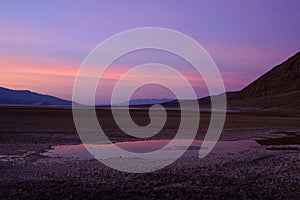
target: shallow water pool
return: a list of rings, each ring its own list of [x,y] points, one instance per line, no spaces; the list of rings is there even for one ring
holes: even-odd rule
[[[137,153],[142,153],[146,154],[157,150],[169,144],[171,140],[150,140],[146,141],[119,142],[112,144],[89,144],[85,146],[83,144],[73,145],[68,145],[54,146],[48,151],[41,154],[49,157],[73,159],[88,160],[95,158],[86,148],[86,147],[90,149],[93,153],[101,152],[101,158],[107,159],[111,158],[116,157],[115,152],[114,145],[116,145],[120,148],[127,151]],[[211,153],[221,154],[228,153],[232,153],[241,152],[252,148],[261,147],[256,141],[252,140],[238,140],[236,141],[218,141],[214,147]],[[198,156],[200,148],[203,142],[202,140],[194,140],[190,146],[185,144],[190,144],[191,140],[173,140],[172,145],[162,151],[168,152],[167,156],[177,155],[178,151],[182,151],[187,148],[186,152],[181,156],[185,157]],[[167,155],[160,154],[157,158],[165,158]],[[117,155],[121,157],[126,157],[126,154]]]

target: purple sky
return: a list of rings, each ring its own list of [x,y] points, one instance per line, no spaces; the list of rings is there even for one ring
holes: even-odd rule
[[[219,68],[224,79],[227,90],[239,90],[274,66],[282,62],[300,49],[300,0],[276,0],[272,1],[254,0],[249,1],[227,0],[188,1],[160,0],[115,1],[111,0],[95,1],[60,1],[21,1],[11,0],[0,2],[0,65],[1,69],[0,86],[16,89],[28,89],[69,99],[71,99],[74,76],[85,56],[99,43],[112,35],[128,29],[140,27],[153,26],[175,29],[193,38],[203,46],[213,58]],[[111,70],[111,77],[116,79],[116,74],[122,73],[122,65],[131,65],[151,61],[170,63],[184,72],[186,66],[170,56],[151,52],[147,54],[137,54],[134,59],[124,59],[119,62],[119,69]],[[199,96],[205,95],[205,89],[201,86],[196,90]],[[103,103],[107,102],[107,96],[103,95],[98,101]],[[148,93],[141,92],[141,97],[146,97]]]

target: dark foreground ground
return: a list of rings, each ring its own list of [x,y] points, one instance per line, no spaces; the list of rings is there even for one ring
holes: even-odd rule
[[[80,144],[74,125],[71,110],[67,109],[43,108],[0,108],[0,199],[125,199],[205,199],[299,199],[300,193],[300,153],[299,148],[300,116],[277,113],[265,113],[261,112],[251,113],[228,113],[225,127],[220,140],[233,140],[250,139],[257,140],[263,146],[232,154],[210,154],[202,159],[195,157],[181,158],[166,168],[154,172],[143,174],[132,174],[113,170],[94,160],[74,160],[54,159],[40,154],[55,145],[74,144]],[[109,110],[99,110],[99,121],[112,141],[126,141],[135,139],[125,135],[114,125]],[[168,112],[168,119],[166,127],[156,136],[150,139],[171,139],[174,135],[178,126],[180,113],[176,111]],[[201,139],[206,130],[210,115],[206,112],[201,115],[201,124],[197,138]],[[133,116],[140,125],[146,124],[150,121],[145,111],[134,111]]]

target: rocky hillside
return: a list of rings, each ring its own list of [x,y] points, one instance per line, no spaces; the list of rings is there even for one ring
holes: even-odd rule
[[[228,109],[238,110],[257,109],[277,109],[300,110],[300,52],[299,52],[281,64],[275,67],[268,72],[263,75],[240,91],[234,92],[225,92],[228,100]],[[198,100],[199,104],[201,108],[208,108],[210,105],[210,97],[205,97]],[[166,107],[179,107],[178,101],[176,100],[162,104]],[[213,97],[217,99],[218,95]]]
[[[292,92],[296,91],[300,91],[300,52],[299,52],[293,56],[286,61],[270,70],[270,71],[260,77],[242,90],[234,96],[234,100],[238,100],[245,99],[275,95]]]
[[[281,64],[275,67],[268,72],[257,79],[242,90],[229,98],[229,105],[235,107],[242,107],[273,108],[296,109],[300,109],[300,52],[299,52]]]

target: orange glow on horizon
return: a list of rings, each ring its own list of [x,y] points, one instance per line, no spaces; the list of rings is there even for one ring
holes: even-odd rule
[[[0,57],[2,71],[0,75],[0,86],[1,86],[13,89],[26,89],[40,93],[52,95],[71,100],[72,94],[73,84],[78,70],[80,66],[80,63],[74,63],[62,61],[46,60],[43,61],[26,58],[16,58],[5,56]],[[103,75],[100,83],[104,89],[107,88],[111,88],[121,76],[129,70],[130,66],[119,66],[111,66]],[[157,76],[146,74],[140,74],[133,76],[129,76],[129,79],[126,84],[134,84],[135,81],[142,79],[149,80],[155,80],[164,79],[171,83],[176,84],[176,77],[169,76],[168,74],[160,74]],[[199,76],[195,76],[188,74],[184,74],[193,87],[205,88],[205,81]],[[238,81],[234,78],[238,75],[229,73],[225,73],[225,82],[230,85],[238,84]]]

